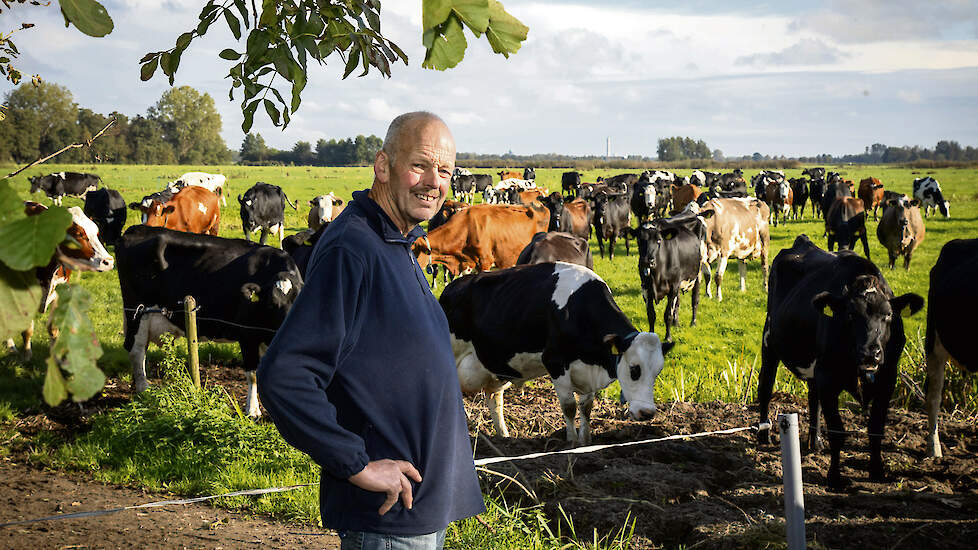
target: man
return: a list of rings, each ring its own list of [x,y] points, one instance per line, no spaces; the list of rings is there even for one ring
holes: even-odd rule
[[[371,190],[357,191],[343,213],[334,220],[318,242],[309,263],[305,285],[257,370],[260,398],[285,440],[309,455],[323,468],[320,501],[323,524],[339,531],[342,548],[441,549],[448,523],[485,511],[473,463],[447,321],[411,251],[411,244],[425,232],[417,225],[437,213],[447,196],[456,153],[453,137],[442,120],[429,112],[402,114],[392,122],[374,164],[375,176]]]

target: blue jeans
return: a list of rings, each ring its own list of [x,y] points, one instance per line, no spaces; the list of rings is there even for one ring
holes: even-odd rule
[[[431,534],[415,536],[405,536],[353,531],[340,531],[339,536],[341,540],[340,550],[442,550],[446,531],[442,530]]]

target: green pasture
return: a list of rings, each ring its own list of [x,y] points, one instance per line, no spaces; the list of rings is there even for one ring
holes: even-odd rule
[[[254,425],[236,410],[234,400],[214,389],[201,398],[190,398],[176,367],[185,353],[179,342],[149,353],[150,371],[169,373],[166,388],[156,387],[130,406],[94,419],[92,432],[70,443],[51,435],[37,436],[36,461],[90,471],[102,479],[197,495],[255,487],[315,481],[316,470],[307,459],[283,444],[269,424]],[[672,332],[676,344],[656,385],[657,400],[754,402],[762,329],[766,303],[759,262],[748,263],[746,292],[740,292],[737,262],[731,261],[724,278],[724,302],[701,296],[698,325],[690,328],[690,295],[683,295],[679,327]],[[137,200],[185,172],[199,170],[227,175],[228,206],[222,208],[221,237],[243,237],[236,196],[259,180],[281,186],[299,206],[298,212],[286,209],[286,235],[304,229],[311,197],[330,192],[348,200],[352,191],[370,186],[372,168],[47,165],[28,170],[11,180],[22,196],[50,204],[41,194],[29,197],[27,176],[66,170],[98,173],[106,186],[119,190],[128,203]],[[875,237],[876,222],[868,221],[871,254],[897,295],[908,291],[927,297],[929,271],[945,241],[978,236],[978,169],[934,169],[915,174],[908,168],[885,166],[825,166],[854,181],[874,175],[889,189],[910,194],[912,178],[927,174],[937,178],[951,204],[951,219],[933,215],[925,220],[926,238],[915,254],[909,270],[886,268],[886,251]],[[448,539],[458,546],[513,547],[559,548],[561,518],[544,518],[542,511],[487,494],[488,518],[498,532],[492,540],[474,519],[454,525]],[[92,317],[104,351],[100,366],[110,376],[130,377],[127,355],[122,348],[122,312],[117,275],[85,273],[74,279],[93,294]],[[35,332],[34,359],[26,365],[0,357],[0,440],[11,441],[12,421],[20,414],[40,407],[40,387],[48,349],[46,332]],[[635,241],[626,257],[624,241],[619,240],[614,261],[595,255],[595,270],[608,284],[618,304],[639,330],[649,329],[638,277]],[[252,500],[238,499],[224,504],[315,523],[319,511],[315,489]],[[807,207],[804,219],[771,227],[771,259],[803,232],[824,248],[823,225]],[[908,342],[900,367],[922,389],[924,385],[922,346],[926,311],[905,320]],[[949,405],[977,410],[978,400],[969,380],[953,372],[949,374]],[[236,344],[201,344],[201,361],[241,363]],[[562,170],[537,169],[537,185],[559,191]],[[804,394],[804,387],[781,368],[776,390]],[[901,380],[897,400],[910,407],[920,406],[909,383]],[[627,547],[627,537],[612,534],[600,547]],[[583,179],[587,181],[619,172],[587,171]],[[657,307],[657,332],[662,332],[664,300]],[[244,448],[261,448],[260,461],[250,454],[237,452]],[[138,212],[130,211],[127,226],[139,222]],[[82,205],[81,200],[66,198],[65,206]],[[800,170],[786,170],[787,177],[800,177]],[[215,464],[215,468],[199,469],[200,461]],[[0,166],[6,174],[16,167]]]

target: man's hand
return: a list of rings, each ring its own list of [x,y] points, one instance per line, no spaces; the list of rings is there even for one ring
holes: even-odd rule
[[[367,491],[386,493],[387,497],[384,503],[378,511],[379,515],[384,515],[394,504],[400,495],[403,504],[407,509],[411,509],[413,505],[413,491],[409,479],[419,483],[423,480],[421,475],[409,461],[384,459],[369,462],[365,468],[358,473],[348,478],[351,483]]]

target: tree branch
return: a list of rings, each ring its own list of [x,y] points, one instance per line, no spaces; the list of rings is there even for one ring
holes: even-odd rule
[[[113,118],[97,133],[91,138],[82,143],[73,143],[46,157],[40,158],[25,166],[13,172],[9,173],[6,177],[13,177],[27,169],[47,161],[48,160],[61,154],[69,149],[84,147],[90,147],[94,141],[104,133],[111,125],[115,123],[116,119]]]

